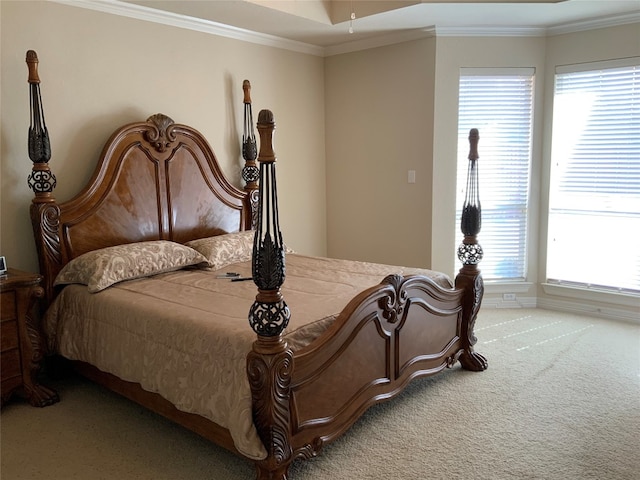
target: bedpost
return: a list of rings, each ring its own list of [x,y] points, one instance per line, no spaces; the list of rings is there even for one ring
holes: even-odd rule
[[[243,84],[244,100],[244,127],[242,145],[242,153],[245,164],[242,170],[242,177],[245,182],[244,190],[248,193],[248,198],[251,214],[251,229],[255,229],[257,224],[257,220],[259,197],[258,187],[259,171],[256,162],[257,153],[256,142],[253,126],[253,121],[251,99],[250,93],[251,87],[249,80],[244,80]]]
[[[253,279],[259,289],[249,313],[249,322],[258,337],[247,357],[247,369],[252,395],[254,421],[259,435],[267,451],[267,458],[256,463],[258,480],[286,480],[289,465],[293,459],[291,446],[290,385],[293,368],[293,353],[282,336],[290,318],[290,311],[284,300],[280,289],[285,279],[285,262],[284,247],[279,226],[275,166],[276,158],[273,150],[272,139],[275,126],[272,112],[263,109],[259,114],[257,127],[260,135],[260,153],[258,158],[260,166],[259,199],[256,232],[254,239],[252,266]]]
[[[484,290],[483,280],[478,265],[483,256],[483,251],[477,240],[477,236],[481,228],[481,208],[480,204],[477,161],[479,157],[477,149],[479,137],[478,129],[471,129],[469,135],[470,150],[468,158],[469,162],[465,197],[461,219],[461,229],[464,236],[462,243],[458,248],[458,257],[463,265],[458,274],[455,281],[456,287],[464,290],[462,302],[463,313],[461,336],[463,351],[459,359],[463,367],[468,370],[475,371],[485,370],[488,366],[486,358],[475,351],[473,347],[477,341],[474,332],[474,326],[481,303]]]
[[[28,365],[22,365],[28,373],[25,377],[24,390],[29,401],[33,406],[44,407],[60,401],[57,392],[36,382],[36,380],[41,370],[45,349],[38,318],[32,318],[32,310],[35,306],[35,299],[44,297],[47,306],[52,300],[53,290],[53,280],[57,272],[52,272],[53,266],[60,259],[58,229],[59,209],[52,194],[56,184],[56,179],[48,165],[51,155],[50,143],[42,105],[39,85],[40,81],[37,68],[39,62],[36,51],[28,50],[26,54],[26,61],[28,68],[28,79],[30,94],[30,126],[28,132],[28,154],[33,163],[31,174],[27,177],[27,183],[35,194],[30,207],[30,211],[39,261],[40,271],[43,276],[43,285],[34,286],[29,295],[27,311],[27,330],[30,341],[22,347],[28,350],[22,352],[23,361],[28,360]]]
[[[30,213],[39,261],[40,271],[44,278],[43,283],[46,306],[53,300],[53,282],[61,265],[60,250],[60,240],[58,234],[58,228],[60,211],[52,192],[56,185],[56,178],[48,165],[51,155],[49,136],[45,121],[40,91],[40,81],[37,68],[39,62],[36,51],[28,50],[26,56],[26,62],[28,66],[28,82],[30,86],[30,125],[28,133],[28,154],[33,163],[32,171],[27,180],[29,186],[35,194],[30,207]]]

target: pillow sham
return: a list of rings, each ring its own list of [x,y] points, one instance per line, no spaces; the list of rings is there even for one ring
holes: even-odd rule
[[[207,264],[207,259],[193,249],[175,242],[164,240],[155,240],[108,247],[83,254],[69,262],[60,272],[54,281],[54,285],[78,283],[87,285],[89,292],[96,293],[116,283],[180,269],[192,265],[203,266]]]
[[[184,244],[194,249],[208,259],[208,267],[214,270],[220,269],[234,263],[249,261],[252,259],[252,255],[255,230],[248,230],[219,235],[190,241]],[[285,253],[295,253],[285,245]]]
[[[215,270],[220,269],[232,264],[251,260],[252,254],[255,231],[251,230],[247,230],[208,237],[190,241],[185,243],[185,245],[197,251],[207,259],[208,263],[208,267]]]

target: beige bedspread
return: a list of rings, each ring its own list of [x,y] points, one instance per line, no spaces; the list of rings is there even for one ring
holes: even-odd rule
[[[84,285],[68,285],[61,293],[47,313],[45,320],[45,331],[51,349],[70,359],[84,361],[128,381],[139,383],[146,390],[158,393],[173,403],[178,409],[203,416],[228,429],[238,450],[251,459],[262,459],[267,455],[252,422],[251,395],[246,373],[246,356],[256,338],[248,323],[248,311],[257,294],[253,281],[235,282],[215,277],[229,270],[250,277],[250,262],[243,262],[214,272],[203,270],[183,270],[120,283],[98,293],[88,293]],[[427,274],[446,289],[452,286],[447,276],[430,271],[297,255],[286,255],[286,279],[282,292],[291,312],[291,320],[286,333],[289,344],[296,350],[315,339],[357,293],[380,282],[388,274]]]

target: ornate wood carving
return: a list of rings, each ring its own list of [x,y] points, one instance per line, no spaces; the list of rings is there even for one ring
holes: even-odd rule
[[[474,330],[476,320],[484,290],[483,280],[478,269],[475,265],[465,265],[460,271],[456,278],[456,288],[461,288],[465,292],[462,299],[463,313],[463,319],[461,329],[461,338],[463,349],[462,353],[459,359],[463,368],[473,371],[480,371],[485,370],[488,366],[488,362],[484,356],[474,351],[473,347],[477,341]]]
[[[400,275],[394,274],[386,277],[382,283],[391,285],[393,288],[393,293],[379,300],[379,304],[383,311],[383,317],[390,323],[395,323],[402,317],[408,298],[408,293],[403,287],[404,278]]]
[[[324,445],[323,439],[319,437],[315,437],[312,442],[306,444],[299,448],[295,450],[294,458],[309,459],[317,456],[321,451]]]
[[[290,317],[290,312],[288,307],[280,293],[270,295],[266,293],[260,292],[256,297],[256,301],[252,304],[249,314],[249,321],[252,328],[258,335],[271,337],[272,336],[279,336],[288,324]]]
[[[28,340],[22,344],[27,347],[23,353],[23,359],[27,360],[23,366],[25,370],[23,374],[25,395],[31,405],[38,407],[43,407],[59,402],[59,397],[57,392],[39,383],[37,379],[42,367],[45,351],[42,334],[39,321],[39,312],[35,305],[38,299],[44,297],[44,289],[39,286],[33,286],[28,292],[26,296],[25,326]]]
[[[163,114],[159,113],[148,117],[147,122],[154,128],[152,128],[144,132],[144,137],[159,153],[163,153],[170,149],[176,141],[175,133],[173,132],[174,122],[171,118]]]
[[[291,414],[290,410],[291,380],[294,363],[292,351],[280,337],[258,337],[247,357],[247,372],[252,394],[254,422],[259,435],[267,451],[267,459],[256,463],[259,479],[270,480],[286,480],[288,468],[293,458],[293,450],[291,444]]]
[[[38,163],[34,163],[32,171],[27,180],[29,186],[35,194],[43,194],[50,193],[55,189],[57,182],[55,175],[51,171],[48,164]]]
[[[249,201],[251,214],[251,226],[250,224],[251,229],[255,229],[257,225],[258,214],[259,202],[259,191],[256,187],[256,189],[250,191],[249,197]]]
[[[40,271],[44,277],[44,297],[47,305],[53,300],[54,292],[53,282],[62,265],[60,240],[59,233],[59,222],[60,210],[58,205],[53,201],[45,203],[38,203],[35,198],[30,208],[30,212],[39,261]]]

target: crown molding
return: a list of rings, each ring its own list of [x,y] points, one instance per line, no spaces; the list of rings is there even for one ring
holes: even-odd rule
[[[332,46],[324,47],[324,54],[325,57],[380,47],[436,36],[436,32],[434,28],[430,27],[428,28],[414,29],[401,32],[397,32],[384,35],[379,35],[365,39],[348,42]]]
[[[529,37],[550,36],[624,25],[636,23],[640,23],[640,12],[634,13],[611,16],[577,22],[572,22],[549,27],[470,27],[440,27],[436,28],[436,36],[455,36],[459,37],[470,36],[490,36]]]
[[[640,12],[564,24],[546,28],[538,27],[430,27],[383,35],[326,47],[322,47],[236,27],[208,20],[173,13],[116,0],[50,0],[56,3],[177,27],[281,49],[312,55],[325,57],[385,46],[424,38],[441,36],[469,37],[531,37],[550,36],[635,23],[640,23]]]
[[[546,35],[546,28],[542,27],[492,27],[436,27],[436,36],[441,37],[467,37],[471,36],[476,37],[538,37]]]
[[[558,35],[602,28],[612,27],[636,23],[640,23],[640,9],[638,12],[621,15],[609,16],[591,20],[569,23],[546,28],[548,36]]]
[[[50,0],[56,3],[76,7],[162,24],[234,39],[267,46],[289,50],[297,52],[319,56],[324,56],[324,48],[275,36],[252,31],[212,21],[173,13],[116,0]]]

